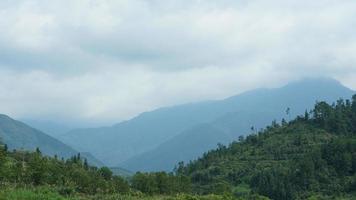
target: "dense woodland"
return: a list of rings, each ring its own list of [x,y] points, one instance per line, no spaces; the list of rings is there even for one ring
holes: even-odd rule
[[[238,141],[232,143],[227,147],[220,145],[218,149],[208,152],[201,158],[186,165],[181,162],[177,169],[178,174],[190,176],[193,186],[193,191],[203,194],[208,193],[218,193],[231,192],[238,196],[251,192],[266,196],[272,199],[301,199],[313,197],[325,198],[336,196],[355,196],[356,190],[356,94],[351,100],[338,100],[335,104],[329,105],[324,102],[317,103],[312,111],[306,111],[304,116],[300,116],[288,123],[283,119],[281,124],[274,122],[263,130],[256,132],[252,126],[251,130],[253,133],[245,138],[240,137]]]
[[[284,120],[280,123],[273,121],[271,125],[262,130],[255,130],[252,124],[250,136],[242,137],[228,146],[218,145],[217,149],[206,153],[199,159],[186,164],[180,162],[176,167],[174,172],[138,173],[129,178],[123,178],[113,175],[109,168],[98,168],[89,166],[86,160],[81,158],[79,154],[67,160],[56,157],[43,156],[39,148],[35,152],[17,151],[8,151],[6,145],[2,145],[0,149],[0,199],[138,199],[207,199],[313,199],[356,199],[356,95],[350,100],[339,100],[334,104],[330,105],[324,102],[317,103],[312,111],[305,111],[305,115],[288,122]]]

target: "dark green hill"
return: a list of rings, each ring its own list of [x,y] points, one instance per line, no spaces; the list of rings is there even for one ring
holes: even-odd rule
[[[260,89],[247,92],[222,100],[201,102],[163,108],[142,114],[130,120],[108,127],[72,130],[59,138],[79,151],[90,152],[109,166],[121,166],[132,171],[147,171],[172,170],[175,164],[181,160],[188,161],[208,150],[216,147],[217,143],[228,143],[239,136],[247,133],[251,126],[258,128],[264,128],[271,120],[286,117],[285,112],[287,106],[291,108],[290,119],[302,113],[308,108],[312,108],[316,100],[330,102],[341,97],[347,98],[352,95],[353,91],[345,87],[335,80],[324,78],[318,79],[304,79],[281,88],[271,89]]]
[[[186,165],[180,163],[176,173],[190,176],[196,193],[217,193],[232,192],[239,195],[251,192],[270,197],[272,199],[305,199],[314,195],[316,199],[325,199],[329,196],[355,195],[356,191],[356,94],[351,101],[340,100],[331,105],[324,102],[317,103],[313,111],[297,118],[291,122],[279,124],[274,122],[263,130],[255,134],[250,135],[245,138],[240,138],[239,142],[234,142],[227,146],[220,145],[218,149],[206,153],[200,158]],[[316,194],[324,197],[316,198]]]
[[[2,141],[8,145],[9,149],[18,149],[29,150],[34,151],[37,147],[41,149],[41,151],[47,155],[53,156],[56,155],[60,157],[68,158],[72,156],[77,154],[78,152],[73,149],[65,144],[49,136],[44,133],[37,130],[19,121],[17,121],[5,115],[0,115],[0,138],[2,138]]]
[[[65,197],[76,199],[132,199],[175,199],[238,200],[243,199],[256,200],[269,198],[274,200],[315,199],[327,200],[340,199],[350,200],[356,198],[356,94],[351,100],[339,100],[335,103],[330,105],[325,102],[318,102],[311,111],[289,122],[284,121],[280,124],[275,121],[265,128],[246,137],[239,137],[239,141],[234,142],[227,146],[219,145],[217,149],[204,153],[202,157],[187,164],[179,163],[176,168],[174,173],[158,172],[152,173],[143,173],[139,172],[130,177],[129,183],[124,179],[113,175],[108,167],[91,167],[78,155],[66,160],[44,156],[38,149],[34,152],[22,151],[8,151],[7,147],[0,142],[0,198],[9,199],[58,199]],[[12,127],[11,131],[18,126],[9,126],[11,119],[5,117],[5,129]]]
[[[0,114],[0,137],[2,142],[6,144],[10,150],[23,150],[34,151],[38,147],[45,155],[52,156],[56,155],[60,158],[69,158],[74,155],[80,153],[69,146],[54,138],[19,121],[13,119],[5,115]],[[103,166],[103,163],[98,160],[93,156],[89,153],[82,153],[82,157],[88,158],[89,163],[95,166]]]
[[[291,119],[300,114],[304,113],[306,109],[311,109],[317,100],[322,101],[331,102],[339,98],[348,98],[354,93],[336,81],[331,79],[307,79],[291,83],[281,88],[269,89],[261,89],[252,91],[223,100],[214,103],[210,109],[220,108],[225,114],[219,116],[207,123],[203,123],[187,128],[178,135],[167,141],[161,144],[156,148],[123,162],[120,166],[131,170],[150,171],[157,171],[161,170],[170,171],[174,168],[175,164],[181,161],[187,162],[196,158],[208,150],[216,148],[218,143],[224,144],[228,144],[234,140],[237,140],[239,136],[251,133],[252,126],[257,130],[270,124],[271,121],[275,119],[280,121],[282,118]],[[286,114],[286,108],[290,108],[290,115]]]

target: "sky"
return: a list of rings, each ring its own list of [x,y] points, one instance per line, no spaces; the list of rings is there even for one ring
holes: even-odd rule
[[[79,123],[108,124],[131,118],[142,112],[160,107],[212,99],[220,99],[256,88],[265,87],[279,87],[291,81],[307,77],[330,77],[338,80],[349,88],[356,89],[356,1],[352,0],[219,0],[75,0],[1,0],[0,8],[0,112],[18,118],[51,120],[66,123]]]

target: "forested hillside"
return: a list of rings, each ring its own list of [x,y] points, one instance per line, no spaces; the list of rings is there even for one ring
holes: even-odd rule
[[[7,144],[7,145],[10,150],[15,149],[20,149],[34,151],[38,146],[44,153],[44,154],[52,156],[56,155],[60,157],[68,158],[78,153],[76,150],[52,137],[21,122],[13,119],[8,116],[0,114],[0,137],[3,142]]]
[[[245,138],[241,137],[227,147],[222,145],[217,149],[206,153],[199,159],[186,165],[181,162],[177,168],[177,173],[191,177],[194,191],[202,194],[231,192],[237,195],[251,192],[266,196],[272,199],[302,199],[314,196],[322,199],[328,197],[355,195],[356,191],[356,94],[351,100],[339,100],[331,105],[324,102],[317,103],[314,109],[288,123],[284,121],[280,124],[274,122],[263,130],[252,134]]]
[[[141,199],[152,200],[188,200],[192,199],[201,200],[224,200],[225,196],[213,195],[197,196],[192,194],[192,189],[189,176],[179,175],[168,174],[164,172],[152,173],[137,173],[129,180],[113,175],[113,172],[107,167],[98,168],[89,166],[86,160],[82,158],[79,154],[67,160],[44,156],[38,148],[35,152],[21,151],[8,151],[7,145],[0,145],[0,200],[84,200],[88,199],[97,200],[137,200]],[[253,194],[253,198],[259,198],[259,197]],[[232,199],[231,195],[226,197]]]
[[[132,170],[155,171],[164,170],[171,171],[176,163],[180,161],[188,161],[196,159],[206,151],[216,148],[217,142],[226,145],[242,136],[248,135],[252,126],[257,130],[261,129],[268,125],[275,119],[280,121],[283,117],[287,120],[292,119],[298,115],[303,114],[306,109],[312,109],[316,101],[324,101],[330,103],[339,98],[350,98],[354,92],[332,79],[306,79],[291,83],[281,88],[269,89],[260,89],[251,91],[216,102],[212,105],[221,105],[217,107],[222,110],[229,110],[223,115],[216,118],[208,123],[202,123],[186,129],[178,135],[160,145],[156,148],[123,162],[120,166]],[[285,112],[288,108],[288,113]]]
[[[349,98],[354,92],[337,81],[329,78],[315,78],[311,79],[305,79],[290,83],[280,88],[251,90],[222,100],[201,102],[162,108],[149,112],[145,112],[130,120],[119,123],[111,127],[84,129],[74,130],[60,137],[62,141],[80,151],[89,152],[109,166],[119,166],[132,171],[138,170],[143,171],[158,171],[162,170],[171,171],[176,163],[182,160],[187,161],[195,159],[203,153],[216,147],[217,143],[227,144],[238,138],[238,136],[248,134],[251,125],[258,129],[263,128],[274,119],[280,119],[286,116],[285,111],[289,106],[290,110],[288,118],[292,119],[299,114],[304,113],[305,109],[311,109],[317,100],[331,102],[339,98]]]
[[[74,155],[78,154],[78,151],[58,140],[48,135],[47,134],[29,126],[21,121],[15,120],[6,115],[0,114],[0,138],[3,143],[6,143],[9,150],[13,150],[15,149],[20,150],[24,150],[33,151],[39,147],[44,155],[52,156],[56,156],[67,159]],[[104,164],[89,153],[82,153],[82,157],[85,157],[91,165],[100,166]]]
[[[73,157],[67,160],[43,156],[38,148],[35,152],[17,151],[9,151],[6,145],[0,145],[0,200],[10,200],[14,199],[29,200],[48,199],[79,200],[88,199],[113,200],[127,199],[136,200],[140,199],[153,200],[230,200],[240,199],[261,200],[272,199],[279,200],[302,199],[341,199],[350,200],[356,198],[356,94],[349,100],[339,100],[331,105],[325,102],[318,102],[312,110],[289,122],[283,120],[281,124],[273,121],[271,125],[257,132],[253,127],[249,136],[243,137],[227,146],[221,145],[216,149],[206,153],[200,158],[187,164],[181,163],[177,164],[174,173],[159,172],[151,173],[144,173],[138,172],[128,179],[113,175],[112,171],[106,167],[98,168],[89,166],[86,160],[79,155]]]

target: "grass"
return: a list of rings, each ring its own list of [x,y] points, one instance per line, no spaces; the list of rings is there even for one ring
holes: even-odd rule
[[[78,194],[70,197],[66,197],[62,196],[54,190],[48,187],[42,187],[38,188],[12,188],[0,189],[0,200],[228,200],[231,198],[222,196],[214,195],[201,196],[187,195],[183,194],[172,196],[150,196],[144,195],[139,193],[130,195],[123,195],[117,194],[111,195],[99,194],[94,196],[90,196]]]
[[[62,196],[57,193],[47,189],[42,188],[40,189],[18,189],[8,188],[10,189],[5,189],[0,191],[0,200],[75,200],[71,198],[66,198]]]

